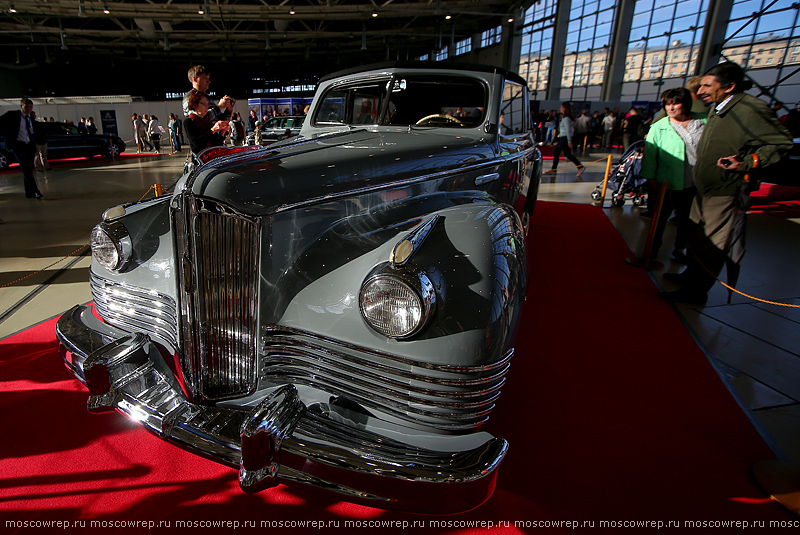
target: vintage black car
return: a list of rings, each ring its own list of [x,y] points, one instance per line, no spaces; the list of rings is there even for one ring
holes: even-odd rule
[[[270,144],[282,140],[288,139],[299,134],[305,119],[303,115],[295,116],[280,116],[271,118],[264,124],[260,126],[262,137],[262,145]],[[245,145],[255,145],[255,136],[252,131],[246,136]]]
[[[81,133],[75,125],[61,122],[37,122],[34,127],[39,131],[43,131],[46,136],[49,160],[65,159],[69,158],[102,156],[109,157],[119,156],[126,148],[125,142],[117,136],[106,134],[93,134]],[[14,154],[8,150],[4,140],[0,137],[0,169],[4,169],[16,161]]]
[[[238,469],[241,488],[252,492],[279,484],[312,486],[352,502],[424,513],[451,513],[475,508],[490,497],[508,442],[483,430],[510,370],[527,281],[527,224],[537,196],[542,160],[531,134],[527,86],[521,77],[496,68],[391,64],[349,71],[322,78],[300,136],[265,147],[214,147],[196,156],[169,196],[109,209],[91,235],[93,257],[90,278],[98,321],[89,307],[76,306],[61,317],[56,330],[66,366],[89,388],[89,411],[118,411],[167,441]]]

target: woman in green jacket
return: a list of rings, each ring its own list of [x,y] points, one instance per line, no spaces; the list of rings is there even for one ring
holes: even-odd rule
[[[692,170],[697,158],[697,147],[707,118],[691,113],[692,100],[690,92],[684,88],[677,88],[666,91],[661,100],[668,115],[651,126],[646,138],[641,170],[641,176],[649,180],[668,183],[667,192],[657,225],[651,255],[655,258],[662,243],[663,233],[670,214],[675,211],[678,224],[675,246],[672,254],[675,261],[686,262],[686,237],[685,232],[692,201],[696,193],[692,176]],[[659,191],[656,186],[650,191]]]

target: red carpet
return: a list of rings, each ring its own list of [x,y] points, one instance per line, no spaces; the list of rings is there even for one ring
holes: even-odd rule
[[[155,438],[117,414],[91,415],[85,410],[86,393],[61,364],[54,345],[54,319],[0,342],[0,411],[4,438],[0,442],[0,525],[7,527],[6,520],[36,522],[54,520],[115,522],[107,532],[138,533],[146,529],[121,528],[121,521],[170,521],[173,530],[178,520],[256,522],[244,533],[265,532],[259,522],[330,521],[339,526],[313,532],[347,531],[345,521],[418,523],[414,531],[434,533],[564,533],[574,530],[551,523],[573,521],[593,523],[594,528],[577,531],[642,533],[635,522],[677,522],[682,533],[699,533],[684,522],[710,522],[714,533],[741,533],[742,528],[720,528],[718,522],[793,521],[794,517],[764,497],[748,474],[752,463],[774,457],[738,407],[668,304],[655,298],[656,289],[645,271],[625,265],[630,252],[601,209],[586,205],[539,202],[531,231],[533,273],[518,348],[507,385],[487,430],[510,441],[510,451],[500,470],[497,490],[488,503],[470,513],[449,517],[418,516],[357,506],[282,486],[252,496],[239,492],[235,471],[185,452]],[[478,521],[493,522],[494,528],[468,527]],[[450,521],[448,527],[430,527],[437,521]]]
[[[762,183],[757,191],[750,194],[754,202],[748,213],[760,213],[777,216],[791,218],[800,218],[800,187],[787,186],[774,184]]]

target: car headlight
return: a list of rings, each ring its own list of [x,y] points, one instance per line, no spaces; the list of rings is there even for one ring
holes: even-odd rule
[[[131,240],[126,228],[121,223],[115,221],[101,223],[94,228],[91,233],[90,243],[92,251],[92,255],[99,264],[108,269],[114,271],[118,270],[125,266],[131,257],[132,249]]]
[[[370,327],[385,336],[397,339],[407,338],[420,331],[432,316],[436,296],[433,285],[424,273],[411,273],[405,272],[393,273],[391,269],[379,269],[367,278],[362,286],[359,297],[359,303],[361,314]]]

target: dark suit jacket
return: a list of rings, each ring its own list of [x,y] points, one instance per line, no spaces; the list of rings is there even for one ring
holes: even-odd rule
[[[4,136],[5,140],[8,145],[15,143],[18,136],[22,112],[21,108],[16,110],[11,110],[0,116],[0,135]],[[32,126],[35,137],[36,131],[36,121],[32,120]],[[34,142],[33,137],[30,142]]]

